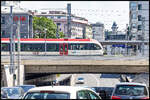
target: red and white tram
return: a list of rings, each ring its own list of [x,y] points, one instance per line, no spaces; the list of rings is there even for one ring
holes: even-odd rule
[[[25,55],[103,55],[103,48],[101,44],[97,41],[92,39],[34,39],[28,38],[30,39],[21,38],[23,39],[20,39],[21,46],[21,50],[20,54]],[[1,38],[1,54],[4,55],[9,55],[10,47],[10,42],[9,38]],[[17,38],[15,41],[15,46],[17,51]]]

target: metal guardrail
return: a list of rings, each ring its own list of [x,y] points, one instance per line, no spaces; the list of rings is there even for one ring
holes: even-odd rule
[[[109,44],[114,43],[129,43],[133,44],[140,43],[145,43],[149,44],[149,41],[123,41],[125,40],[121,41],[117,40],[118,41],[112,40],[108,40],[104,41],[98,41],[103,44],[104,43],[111,43]]]

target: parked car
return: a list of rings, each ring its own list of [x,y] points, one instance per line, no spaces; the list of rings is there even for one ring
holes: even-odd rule
[[[20,87],[24,90],[25,94],[29,89],[36,87],[35,85],[20,85],[16,87]]]
[[[23,97],[24,92],[22,88],[18,87],[5,87],[1,88],[3,92],[4,90],[8,95],[8,99],[19,99]]]
[[[123,82],[123,83],[116,84],[116,85],[112,93],[111,99],[149,99],[149,92],[147,87],[146,84],[138,83]]]
[[[101,99],[101,97],[96,94],[97,93],[92,90],[92,89],[81,87],[65,86],[44,86],[42,87],[36,87],[31,89],[26,93],[25,94],[23,98],[21,99]]]
[[[8,95],[7,92],[1,89],[1,99],[8,99]]]

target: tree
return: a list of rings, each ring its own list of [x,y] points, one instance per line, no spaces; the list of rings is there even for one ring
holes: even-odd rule
[[[57,27],[55,23],[53,22],[54,21],[45,17],[33,17],[33,26],[34,38],[56,38]],[[62,38],[64,37],[64,33],[59,31],[58,30],[59,37]]]

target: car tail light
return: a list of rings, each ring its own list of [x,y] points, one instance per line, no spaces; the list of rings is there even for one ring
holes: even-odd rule
[[[111,99],[122,99],[118,96],[112,96]]]
[[[148,100],[150,98],[148,97],[144,97],[140,99],[147,99]]]

